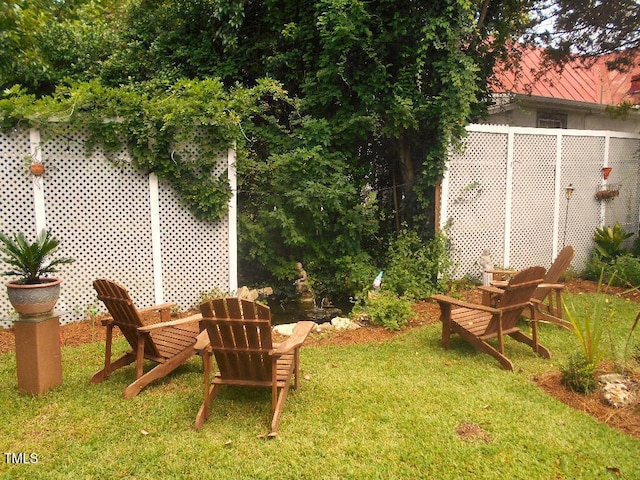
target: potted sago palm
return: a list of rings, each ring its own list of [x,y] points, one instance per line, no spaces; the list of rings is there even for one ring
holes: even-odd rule
[[[68,257],[53,258],[59,246],[59,240],[54,237],[49,230],[43,229],[36,237],[34,241],[30,242],[21,231],[11,236],[0,233],[0,260],[9,266],[10,270],[0,273],[5,276],[15,276],[20,277],[6,283],[8,297],[13,307],[20,315],[39,315],[52,311],[59,297],[61,279],[48,276],[56,272],[59,265],[73,263],[75,259]]]

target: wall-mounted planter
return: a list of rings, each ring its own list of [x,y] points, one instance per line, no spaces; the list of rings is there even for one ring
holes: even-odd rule
[[[29,170],[30,168],[30,173],[35,176],[38,177],[42,176],[44,174],[45,170],[44,164],[36,162],[35,162],[30,165]]]
[[[595,195],[596,200],[609,200],[619,196],[619,190],[617,189],[601,189],[603,190],[598,190]]]

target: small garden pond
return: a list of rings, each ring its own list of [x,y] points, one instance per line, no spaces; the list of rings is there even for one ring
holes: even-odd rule
[[[325,323],[330,321],[337,316],[347,316],[354,305],[348,301],[327,305],[323,303],[319,306],[317,302],[309,301],[294,301],[284,302],[277,300],[269,300],[268,304],[271,310],[271,320],[273,325],[293,323],[303,320],[312,320],[318,323]]]

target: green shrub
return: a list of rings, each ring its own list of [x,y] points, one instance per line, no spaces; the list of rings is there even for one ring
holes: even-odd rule
[[[612,271],[608,276],[615,274],[616,278],[614,284],[624,286],[634,287],[640,285],[640,259],[628,254],[617,257],[612,267]]]
[[[597,386],[597,380],[595,374],[595,364],[587,360],[582,353],[577,352],[570,356],[567,365],[560,367],[561,377],[561,381],[563,385],[572,390],[580,393],[587,394],[595,390]]]
[[[353,314],[366,313],[374,324],[383,326],[390,330],[398,330],[405,326],[408,321],[416,317],[416,313],[412,310],[412,302],[405,298],[401,298],[389,291],[382,291],[367,298],[363,306],[358,305],[354,307]]]
[[[604,261],[609,262],[613,261],[618,257],[626,253],[627,251],[622,245],[625,240],[633,235],[633,233],[626,233],[617,221],[613,227],[608,227],[596,228],[596,232],[593,239],[596,245],[595,246],[596,252],[601,256]]]
[[[336,272],[332,283],[336,286],[335,291],[340,293],[344,296],[353,297],[357,299],[361,299],[366,298],[367,291],[371,290],[373,281],[379,269],[374,266],[374,262],[370,255],[364,252],[358,254],[346,256],[336,259],[335,263],[336,267]],[[332,298],[337,298],[337,293],[332,293]]]
[[[424,299],[439,291],[438,283],[439,277],[446,285],[452,264],[448,257],[446,238],[443,234],[438,234],[431,241],[423,242],[415,231],[409,230],[401,231],[390,245],[387,254],[387,267],[384,272],[382,288],[412,300]]]
[[[640,256],[640,233],[639,231],[633,242],[633,245],[631,253],[635,256]]]
[[[583,272],[582,273],[582,277],[587,280],[598,281],[603,270],[605,271],[605,277],[607,276],[608,264],[602,260],[602,258],[594,251],[591,256]]]
[[[630,254],[622,254],[608,263],[601,256],[594,252],[583,273],[583,277],[588,280],[599,281],[602,273],[602,280],[614,286],[633,287],[640,285],[640,259]]]

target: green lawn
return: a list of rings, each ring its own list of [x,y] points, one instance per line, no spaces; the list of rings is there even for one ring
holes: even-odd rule
[[[531,380],[535,374],[556,369],[575,346],[572,334],[549,324],[541,327],[541,341],[552,350],[553,361],[537,358],[527,347],[507,339],[507,354],[516,366],[515,374],[500,369],[498,363],[487,355],[477,353],[454,335],[450,351],[444,351],[439,344],[440,324],[434,324],[404,333],[385,343],[332,347],[304,347],[301,354],[305,378],[300,389],[288,398],[277,439],[268,441],[257,438],[268,431],[271,401],[267,390],[223,389],[204,428],[198,433],[192,427],[202,396],[200,358],[195,358],[168,379],[151,385],[133,400],[123,400],[122,391],[133,378],[133,368],[121,369],[100,385],[90,386],[87,379],[100,368],[104,344],[63,348],[63,384],[40,398],[18,395],[14,354],[0,355],[0,478],[103,479],[240,478],[343,479],[348,478],[527,479],[551,479],[640,478],[640,440],[626,436],[544,394]],[[616,339],[624,337],[639,305],[613,299],[618,315],[611,332]],[[455,429],[466,422],[480,426],[486,433],[489,441],[460,439]],[[38,463],[18,464],[8,462],[7,453],[36,453]],[[576,305],[589,296],[575,296]]]

